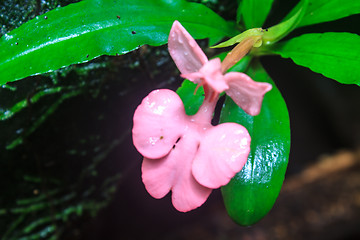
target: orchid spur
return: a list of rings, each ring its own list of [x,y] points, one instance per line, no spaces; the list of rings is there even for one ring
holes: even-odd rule
[[[142,165],[142,179],[146,189],[154,198],[162,198],[172,190],[172,202],[177,211],[186,212],[192,210],[200,206],[206,201],[212,190],[227,184],[234,175],[241,170],[246,162],[250,149],[250,135],[244,127],[235,123],[225,123],[215,126],[211,125],[214,110],[220,94],[223,90],[242,108],[250,115],[259,114],[264,94],[271,89],[271,85],[267,83],[257,83],[244,73],[232,72],[225,74],[220,59],[213,59],[209,61],[197,43],[178,21],[174,21],[169,35],[168,46],[170,54],[181,73],[182,77],[186,78],[204,87],[205,99],[197,113],[191,116],[186,115],[183,103],[180,98],[175,92],[165,89],[155,90],[145,97],[134,113],[133,138],[133,144],[144,157]]]

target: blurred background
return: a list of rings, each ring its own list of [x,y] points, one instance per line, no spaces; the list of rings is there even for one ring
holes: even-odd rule
[[[177,70],[168,54],[166,46],[156,47],[143,46],[132,53],[114,57],[104,56],[84,64],[70,66],[54,72],[17,81],[0,88],[0,233],[1,239],[144,239],[241,239],[246,240],[279,239],[320,239],[347,240],[360,239],[360,92],[358,86],[341,84],[277,56],[262,57],[261,62],[282,93],[288,107],[291,122],[292,146],[286,179],[278,199],[270,213],[256,225],[249,227],[238,226],[227,216],[219,189],[215,190],[203,206],[186,214],[177,212],[171,204],[169,195],[159,200],[152,198],[146,191],[141,181],[141,156],[132,145],[131,133],[133,113],[144,97],[153,89],[168,88],[175,90],[182,83]],[[18,1],[0,0],[1,36],[36,16],[50,10],[77,1],[41,0]],[[333,22],[302,28],[295,31],[292,36],[308,32],[348,31],[359,34],[360,17],[356,15]],[[228,20],[235,20],[237,1],[199,0]],[[264,27],[277,24],[298,1],[277,0]],[[207,47],[207,40],[201,40],[200,44],[210,57],[216,53]]]

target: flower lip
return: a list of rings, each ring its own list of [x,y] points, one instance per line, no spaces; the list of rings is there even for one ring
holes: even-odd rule
[[[181,101],[178,95],[170,90],[162,89],[151,92],[142,102],[136,110],[134,116],[133,139],[135,146],[144,157],[142,168],[142,179],[146,189],[154,198],[162,198],[170,191],[172,191],[172,201],[175,208],[180,211],[185,212],[197,208],[205,202],[212,190],[228,183],[233,176],[245,165],[250,149],[250,136],[244,127],[235,123],[226,123],[215,126],[211,126],[211,118],[216,102],[205,101],[198,112],[192,116],[186,115]],[[163,106],[163,102],[166,104],[161,116],[157,112],[158,106]]]

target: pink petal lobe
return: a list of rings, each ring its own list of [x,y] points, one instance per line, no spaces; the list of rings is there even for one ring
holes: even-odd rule
[[[143,100],[134,113],[133,122],[134,123],[132,131],[134,145],[141,154],[146,158],[154,159],[163,157],[168,154],[177,140],[181,135],[185,126],[184,123],[184,119],[186,116],[183,104],[179,96],[175,92],[165,89],[160,90],[154,90],[145,98]]]
[[[197,208],[201,206],[207,199],[211,193],[212,189],[205,187],[197,182],[194,178],[190,171],[189,172],[188,176],[184,176],[184,181],[180,184],[175,185],[172,190],[172,202],[174,206],[178,211],[183,212],[187,212]]]
[[[143,182],[149,194],[156,198],[163,198],[171,189],[172,193],[172,202],[174,206],[178,211],[185,212],[192,210],[202,205],[206,200],[211,192],[211,189],[205,187],[199,184],[194,178],[191,171],[192,162],[197,150],[198,141],[194,139],[191,133],[188,135],[184,135],[178,142],[168,155],[160,159],[144,159],[142,167],[142,176]]]
[[[174,163],[167,156],[160,159],[150,159],[144,158],[142,165],[142,180],[144,184],[146,189],[150,195],[157,199],[163,198],[170,190],[172,186],[173,177],[173,169]]]
[[[192,172],[196,180],[201,184],[209,188],[217,188],[227,184],[236,173],[240,171],[246,162],[250,151],[250,143],[251,139],[246,129],[241,125],[234,123],[224,123],[207,130],[199,148],[198,152],[194,160],[192,168]]]
[[[247,113],[253,116],[258,115],[260,112],[264,94],[272,89],[272,85],[268,83],[262,83],[253,81],[249,76],[243,73],[235,72],[230,72],[225,75],[226,82],[229,86],[229,89],[225,91],[227,95],[231,97],[236,104],[240,107]]]
[[[177,181],[174,182],[172,189],[172,202],[174,206],[178,211],[185,212],[192,210],[202,205],[206,201],[212,190],[201,185],[197,182],[192,174],[192,166],[193,160],[196,154],[199,141],[197,135],[194,131],[190,130],[183,137],[178,143],[175,148],[172,152],[177,159],[176,172],[177,170]]]
[[[181,77],[189,80],[196,84],[202,84],[201,79],[203,76],[203,74],[199,72],[191,72],[193,73],[181,74]]]
[[[185,74],[193,72],[197,72],[208,60],[206,56],[194,39],[192,37],[178,21],[175,21],[172,26],[169,36],[168,42],[168,46],[169,52],[179,70],[183,74]]]

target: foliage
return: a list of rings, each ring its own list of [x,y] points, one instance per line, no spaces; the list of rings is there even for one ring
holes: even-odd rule
[[[231,22],[225,20],[216,13],[224,13],[234,1],[225,6],[219,1],[204,1],[188,2],[184,0],[116,0],[87,0],[67,5],[70,1],[41,1],[28,1],[24,4],[6,0],[0,7],[1,12],[0,65],[0,127],[2,132],[0,170],[15,169],[17,159],[22,159],[20,152],[31,147],[31,141],[41,127],[47,124],[60,107],[73,98],[86,96],[90,99],[98,99],[105,77],[105,70],[117,67],[113,59],[102,55],[116,56],[133,51],[143,45],[158,46],[165,44],[173,20],[179,20],[196,39],[210,38],[210,43],[215,43],[221,38],[233,36],[251,28],[261,28],[271,14],[274,0],[238,0],[238,6]],[[278,195],[283,181],[288,160],[290,141],[290,130],[286,105],[280,93],[257,59],[263,56],[275,54],[293,60],[295,64],[306,67],[344,84],[360,84],[358,69],[358,60],[360,41],[358,34],[341,32],[307,33],[305,28],[294,37],[293,31],[303,27],[335,20],[359,13],[359,1],[344,0],[302,0],[285,16],[284,20],[262,32],[263,43],[253,50],[230,71],[242,71],[259,81],[266,81],[273,84],[274,89],[265,99],[261,114],[251,118],[227,98],[221,112],[221,122],[230,121],[238,122],[247,127],[253,138],[252,152],[244,169],[222,190],[227,210],[235,221],[244,225],[252,224],[261,219],[270,210]],[[70,153],[63,157],[73,160],[71,153],[82,159],[91,159],[88,164],[83,163],[73,170],[80,175],[73,179],[67,179],[63,176],[51,177],[57,167],[62,166],[61,159],[57,159],[52,170],[45,174],[38,175],[47,163],[40,163],[37,168],[31,167],[26,170],[19,168],[14,176],[3,182],[3,189],[13,182],[19,183],[13,192],[2,196],[0,210],[1,231],[2,239],[15,239],[58,238],[65,222],[72,218],[95,213],[108,203],[119,176],[115,173],[110,177],[99,177],[100,184],[87,184],[94,176],[100,162],[105,161],[112,150],[123,142],[123,137],[113,137],[109,139],[93,137],[86,140],[92,146],[102,146],[97,153],[82,153],[67,146],[62,151]],[[195,86],[185,81],[178,91],[184,102],[188,114],[195,113],[202,100],[202,88],[194,95]],[[140,64],[126,55],[122,64],[130,69],[131,61]],[[31,189],[41,189],[44,185],[48,190],[31,195]],[[126,89],[132,84],[121,82],[120,87]],[[78,139],[72,142],[79,148],[82,140]],[[123,135],[129,134],[127,130],[123,130]],[[277,119],[276,125],[271,119]],[[27,194],[21,194],[26,188]],[[258,201],[265,198],[266,202]]]
[[[69,5],[65,8],[58,8],[34,19],[24,24],[10,33],[3,36],[0,40],[0,84],[23,78],[27,76],[51,71],[71,64],[85,62],[102,55],[115,55],[124,54],[137,48],[142,45],[147,44],[158,46],[166,42],[171,25],[176,19],[182,22],[197,38],[231,36],[234,32],[226,22],[210,10],[199,4],[188,3],[184,1],[159,1],[123,0],[119,1],[101,0],[89,0]],[[222,24],[223,28],[215,28],[216,24]],[[66,49],[66,51],[58,51],[58,49]]]
[[[359,63],[359,59],[360,49],[359,45],[360,41],[360,36],[355,34],[347,33],[348,32],[342,33],[329,32],[327,33],[314,33],[304,34],[298,37],[289,40],[283,43],[277,44],[271,51],[280,55],[285,58],[291,58],[297,64],[303,66],[308,67],[315,72],[318,72],[330,78],[336,79],[338,82],[346,84],[355,84],[360,85],[360,73],[356,70]]]
[[[220,122],[236,122],[246,127],[248,130],[252,139],[251,144],[251,151],[246,164],[240,172],[234,177],[230,183],[222,188],[223,198],[229,214],[236,222],[242,225],[251,225],[259,221],[272,207],[280,191],[283,182],[290,150],[290,127],[289,118],[285,102],[276,86],[259,62],[254,62],[247,71],[250,77],[256,81],[263,82],[267,82],[273,84],[273,90],[265,95],[261,113],[256,116],[251,116],[247,114],[241,109],[229,98],[226,99],[220,118]]]
[[[319,23],[331,21],[346,17],[351,15],[360,13],[360,1],[353,1],[345,0],[347,1],[335,0],[309,0],[307,6],[306,14],[302,20],[297,27],[301,27]],[[308,0],[301,0],[293,9],[287,16],[285,19],[293,15],[293,13],[297,11],[304,4],[302,3]]]

